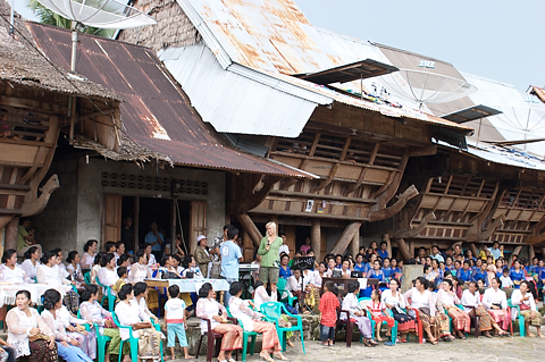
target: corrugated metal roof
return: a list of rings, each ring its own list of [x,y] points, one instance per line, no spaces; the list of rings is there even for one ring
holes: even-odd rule
[[[366,54],[352,53],[356,58],[340,55],[318,29],[312,26],[292,0],[176,0],[202,36],[206,44],[223,68],[260,82],[266,74],[286,83],[327,96],[331,102],[336,101],[395,117],[408,117],[459,130],[462,132],[471,130],[448,121],[439,121],[413,109],[400,109],[344,95],[327,88],[317,88],[315,84],[296,79],[290,75],[315,72],[344,65],[368,58],[388,64],[392,64],[381,54],[380,60]],[[285,135],[274,131],[282,129],[282,124],[278,124],[273,121],[264,126],[260,120],[260,127],[247,127],[245,122],[236,116],[247,111],[244,107],[232,110],[233,114],[226,113],[216,114],[209,105],[203,104],[200,108],[197,104],[204,94],[187,90],[197,110],[219,131],[224,132]],[[298,132],[291,132],[291,137],[296,137],[302,129],[306,120],[300,119],[293,115],[292,127]],[[249,97],[255,97],[257,102],[267,93],[248,85],[253,92]],[[224,83],[227,87],[214,89],[222,93],[242,90],[241,86],[233,89],[229,83]],[[168,67],[171,72],[177,73],[177,66],[170,61]],[[306,109],[298,111],[299,115],[306,113]],[[183,80],[174,75],[182,85]],[[163,52],[162,59],[168,61]],[[219,105],[224,110],[227,105]],[[231,78],[224,74],[223,79]],[[219,75],[219,71],[215,71],[215,75]],[[274,87],[281,87],[280,83]]]
[[[120,105],[121,117],[126,133],[139,144],[151,151],[167,155],[176,164],[237,171],[287,176],[308,177],[306,173],[273,163],[253,155],[242,153],[224,145],[210,133],[197,114],[190,108],[188,100],[175,83],[152,50],[134,45],[82,34],[77,67],[79,72],[93,81],[123,96],[127,102]],[[66,30],[34,23],[28,24],[38,45],[54,64],[66,67],[70,62],[71,33]]]

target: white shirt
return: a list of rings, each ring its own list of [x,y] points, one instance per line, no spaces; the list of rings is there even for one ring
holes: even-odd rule
[[[293,293],[293,292],[297,292],[301,291],[301,284],[305,282],[304,281],[303,278],[296,279],[296,277],[294,276],[290,276],[287,281],[286,290],[287,290]]]
[[[0,282],[14,284],[23,284],[31,282],[26,275],[23,269],[20,265],[16,264],[13,270],[8,267],[3,263],[0,267]]]
[[[524,304],[530,307],[530,310],[537,311],[537,308],[533,294],[528,291],[526,293],[524,296],[529,296],[529,300],[522,301],[523,296],[520,290],[521,289],[515,289],[512,294],[511,299],[512,304],[520,306],[522,304]]]
[[[260,310],[260,308],[263,303],[270,302],[276,302],[277,300],[277,293],[273,293],[273,295],[269,296],[264,286],[260,286],[255,290],[254,297],[254,305],[256,310]]]
[[[175,324],[184,323],[181,321],[185,320],[185,313],[186,305],[183,299],[177,298],[170,298],[165,304],[165,310],[167,313],[167,324],[172,323],[177,323]]]
[[[157,264],[156,258],[154,254],[153,253],[148,256],[149,260],[148,261],[148,267],[150,267],[156,264]]]
[[[464,289],[462,296],[461,303],[465,312],[469,313],[470,312],[481,304],[480,299],[480,294],[478,290],[473,295],[467,288],[465,291]]]
[[[41,265],[40,261],[36,260],[36,265],[34,265],[30,259],[26,259],[21,265],[27,277],[30,281],[30,283],[35,283],[35,279],[37,274],[37,268],[40,264]]]
[[[502,289],[511,288],[513,285],[513,283],[510,277],[508,276],[506,277],[502,275],[500,278],[500,280],[502,283]]]
[[[419,309],[425,307],[429,308],[430,312],[430,316],[435,316],[436,312],[436,303],[435,299],[433,295],[429,290],[425,290],[423,294],[420,293],[416,287],[414,287],[408,291],[404,294],[404,298],[411,299],[411,307],[414,309]]]
[[[437,293],[437,295],[444,307],[454,307],[456,304],[460,304],[460,299],[455,295],[450,294],[445,291],[441,289]]]
[[[63,285],[70,286],[70,281],[65,278],[61,275],[61,271],[60,268],[53,268],[43,264],[38,267],[37,274],[37,280],[39,284],[45,284],[50,285],[55,287],[59,287]],[[70,288],[69,286],[64,290],[69,290]]]
[[[106,286],[111,287],[115,286],[116,283],[119,278],[116,271],[115,270],[111,270],[105,267],[102,267],[98,273],[98,280],[101,284]],[[116,294],[112,287],[110,289],[111,293]],[[107,293],[106,291],[103,292]]]
[[[287,244],[284,244],[280,246],[278,252],[280,256],[283,253],[285,253],[289,255],[290,253],[290,252],[289,248]]]
[[[149,309],[146,302],[145,298],[141,297],[139,301],[135,298],[134,301],[139,307],[140,315],[144,316],[143,317],[142,320],[145,321],[150,321],[153,315]]]
[[[26,356],[30,355],[29,341],[28,338],[31,329],[36,327],[39,328],[41,333],[49,336],[53,335],[53,333],[35,309],[29,308],[32,316],[29,317],[17,307],[13,307],[6,315],[6,321],[8,328],[8,335],[7,342],[16,348],[16,357]]]
[[[229,311],[233,317],[241,320],[245,331],[254,331],[254,326],[253,319],[260,321],[262,314],[258,312],[252,310],[248,307],[247,302],[237,297],[231,297],[229,300]]]
[[[357,317],[354,312],[358,311],[362,310],[362,309],[358,301],[358,299],[354,293],[348,293],[344,298],[342,303],[342,307],[341,309],[349,312],[350,318],[354,318]],[[346,313],[342,313],[340,317],[342,320],[346,320]]]
[[[73,279],[74,280],[81,282],[84,281],[84,280],[80,264],[76,264],[76,267],[74,268],[73,264],[70,263],[66,268],[70,275]]]
[[[405,308],[406,306],[405,298],[401,292],[397,291],[396,297],[392,296],[392,292],[390,289],[386,289],[381,295],[381,302],[385,303],[386,304],[394,306],[394,307],[397,306],[401,308]]]
[[[501,304],[503,310],[507,308],[507,303],[506,294],[503,290],[499,289],[497,291],[492,288],[487,288],[484,293],[482,303],[487,309],[491,309],[493,303],[494,304]]]
[[[201,335],[208,331],[208,324],[206,319],[210,319],[212,331],[219,323],[211,316],[216,316],[220,314],[221,311],[222,315],[226,310],[224,306],[218,303],[217,301],[206,298],[200,298],[197,303],[196,312],[197,317],[201,318]]]
[[[86,301],[81,304],[80,307],[81,316],[86,320],[99,325],[101,330],[100,329],[101,334],[103,332],[103,328],[101,327],[105,325],[105,318],[111,318],[111,313],[103,308],[97,301],[92,302]]]
[[[125,299],[125,301],[118,302],[115,308],[115,312],[118,318],[119,322],[122,326],[131,326],[137,323],[139,323],[145,320],[146,316],[142,314],[138,305],[135,300],[131,300],[127,304]],[[124,328],[119,329],[120,336],[123,341],[127,340],[131,336],[128,330]]]
[[[80,264],[81,264],[82,269],[91,269],[93,265],[95,256],[93,255],[92,257],[90,254],[86,253],[85,252],[82,256]]]

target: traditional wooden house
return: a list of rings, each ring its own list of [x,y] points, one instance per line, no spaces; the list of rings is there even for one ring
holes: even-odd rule
[[[0,233],[5,240],[4,247],[15,248],[17,241],[18,218],[36,215],[46,207],[52,193],[60,187],[57,175],[53,174],[45,179],[56,150],[60,131],[72,135],[75,118],[83,128],[83,134],[93,138],[106,149],[115,151],[118,147],[120,121],[119,116],[119,103],[123,99],[101,86],[77,75],[71,74],[64,68],[57,67],[49,63],[37,49],[35,43],[18,15],[15,16],[14,30],[3,20],[9,18],[10,9],[6,2],[0,0],[0,13],[2,17],[0,27]]]
[[[313,249],[319,254],[327,251],[344,252],[350,244],[352,252],[359,248],[361,224],[390,218],[398,213],[408,201],[418,195],[420,189],[410,184],[399,187],[410,158],[420,155],[434,155],[437,149],[430,140],[440,140],[460,148],[465,147],[465,136],[472,133],[472,129],[419,111],[407,106],[370,96],[370,88],[366,88],[376,77],[398,71],[376,47],[366,42],[328,33],[311,25],[292,0],[279,0],[266,2],[254,1],[185,0],[171,1],[137,0],[135,6],[155,16],[159,24],[146,29],[120,31],[118,39],[152,47],[188,95],[192,104],[206,121],[238,148],[312,174],[316,178],[283,180],[246,175],[230,175],[227,181],[228,213],[232,221],[240,223],[247,234],[245,243],[257,245],[261,238],[260,226],[270,219],[278,221],[292,250],[310,234]],[[348,86],[359,91],[347,91]]]

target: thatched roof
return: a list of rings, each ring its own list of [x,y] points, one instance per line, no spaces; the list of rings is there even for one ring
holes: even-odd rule
[[[92,82],[83,77],[75,77],[67,79],[69,71],[57,66],[58,70],[45,59],[38,50],[34,48],[35,44],[30,33],[26,28],[20,15],[16,14],[14,19],[16,30],[13,35],[9,35],[10,6],[4,0],[0,0],[0,80],[29,87],[72,95],[84,96],[95,99],[106,99],[122,101],[122,98],[102,86]]]

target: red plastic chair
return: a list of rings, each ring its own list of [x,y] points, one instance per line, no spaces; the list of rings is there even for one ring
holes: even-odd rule
[[[207,336],[208,340],[207,347],[207,362],[212,362],[212,357],[219,355],[223,335],[218,333],[213,332],[211,326],[211,321],[208,319],[201,319],[207,321],[207,332],[201,335],[198,346],[196,355],[196,359],[198,359],[202,343],[204,336]],[[235,324],[237,324],[237,320],[233,318],[228,317],[228,320],[232,321]],[[236,354],[238,358],[238,351],[237,349]],[[214,343],[215,345],[215,352],[214,349]]]
[[[335,332],[337,332],[341,327],[345,327],[346,331],[346,347],[351,347],[352,341],[353,332],[355,325],[355,324],[349,317],[349,312],[344,310],[337,310],[337,319]],[[340,319],[341,313],[345,313],[347,317],[347,319],[342,321],[341,317]]]

